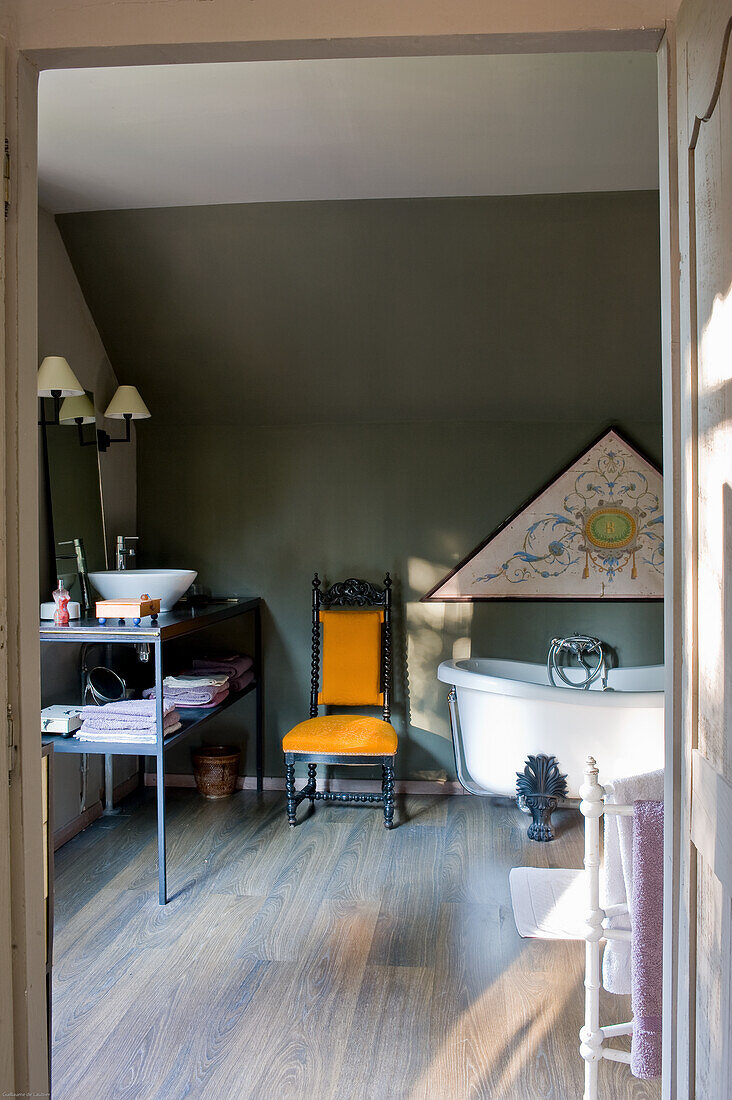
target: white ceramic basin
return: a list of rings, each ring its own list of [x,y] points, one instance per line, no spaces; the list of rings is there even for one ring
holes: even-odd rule
[[[161,612],[170,611],[196,578],[197,572],[192,570],[174,569],[131,569],[122,571],[101,571],[88,573],[91,583],[103,599],[128,598],[137,598],[144,594],[153,599],[157,598],[161,599]]]

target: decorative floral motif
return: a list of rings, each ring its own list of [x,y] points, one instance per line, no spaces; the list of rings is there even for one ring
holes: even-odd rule
[[[518,595],[559,598],[660,597],[663,591],[663,549],[662,478],[658,471],[612,429],[558,476],[547,488],[476,550],[425,598],[432,599],[487,599]]]
[[[603,574],[610,585],[630,563],[633,580],[637,575],[636,555],[643,555],[643,562],[661,575],[663,571],[663,519],[659,494],[650,490],[647,476],[632,465],[632,455],[617,446],[611,446],[601,452],[592,467],[578,472],[571,491],[565,495],[562,512],[549,512],[528,526],[521,545],[496,571],[478,576],[477,581],[489,582],[502,575],[511,583],[520,584],[537,575],[544,579],[561,575],[584,559],[583,578],[587,580],[591,567]]]

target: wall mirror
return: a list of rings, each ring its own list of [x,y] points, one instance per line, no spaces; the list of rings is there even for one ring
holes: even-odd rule
[[[79,544],[74,540],[80,540],[87,571],[107,569],[106,533],[96,423],[86,423],[79,426],[72,420],[58,424],[42,424],[40,428],[48,512],[47,539],[49,562],[55,562],[55,577],[62,578],[73,599],[90,611],[94,597],[79,577]],[[53,418],[53,400],[44,397],[46,420]],[[86,393],[93,405],[93,393]]]

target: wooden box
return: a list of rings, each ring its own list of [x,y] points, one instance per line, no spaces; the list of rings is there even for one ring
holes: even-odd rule
[[[141,597],[136,599],[130,598],[120,598],[100,601],[96,601],[96,614],[98,618],[141,618],[148,615],[155,616],[160,613],[160,598],[152,599],[148,597]]]

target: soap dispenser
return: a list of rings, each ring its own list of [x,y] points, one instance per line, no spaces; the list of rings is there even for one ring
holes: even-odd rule
[[[70,596],[64,585],[63,580],[59,578],[57,589],[51,594],[56,605],[56,609],[54,613],[54,623],[57,625],[68,625],[70,620],[68,607]]]

